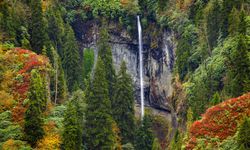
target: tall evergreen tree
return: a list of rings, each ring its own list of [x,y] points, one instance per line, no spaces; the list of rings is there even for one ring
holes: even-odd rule
[[[235,97],[239,96],[250,90],[250,76],[249,78],[250,70],[250,63],[248,54],[249,50],[249,44],[246,39],[246,28],[245,17],[244,12],[241,12],[240,17],[240,21],[238,29],[239,31],[238,39],[238,43],[237,47],[228,58],[228,63],[227,68],[228,66],[228,71],[227,75],[229,79],[226,88],[230,96]]]
[[[46,104],[46,93],[44,93],[45,86],[43,81],[42,78],[37,70],[32,70],[31,73],[31,79],[29,92],[28,96],[29,100],[29,106],[26,112],[25,113],[25,122],[24,126],[25,138],[28,142],[30,144],[33,146],[35,146],[37,141],[43,137],[44,133],[44,131],[42,127],[43,123],[42,115],[42,111],[44,108]]]
[[[51,63],[52,65],[53,63],[54,73],[51,80],[51,88],[52,93],[51,95],[53,100],[56,105],[59,101],[59,103],[66,99],[67,93],[67,87],[64,75],[64,72],[62,68],[61,60],[57,52],[54,48],[55,47],[51,47],[50,50],[52,54],[52,59],[50,59]]]
[[[108,42],[109,42],[109,36],[108,31],[104,28],[102,28],[100,32],[100,38],[98,42],[98,50],[99,50],[98,54],[101,58],[104,64],[105,72],[106,70],[105,76],[108,81],[108,88],[109,94],[109,98],[112,102],[113,97],[112,99],[114,88],[115,78],[115,70],[113,66],[113,64],[112,51],[110,46]]]
[[[240,149],[245,150],[246,150],[250,149],[250,120],[249,118],[245,118],[243,122],[240,126],[237,134],[237,142],[240,147]]]
[[[63,39],[65,32],[64,24],[63,19],[61,15],[61,12],[57,9],[59,8],[52,7],[47,11],[48,25],[48,33],[49,37],[54,44],[55,47],[60,57],[63,57],[63,52],[62,48],[63,44]]]
[[[151,130],[152,125],[152,121],[149,115],[145,115],[141,125],[140,126],[137,130],[136,132],[135,141],[135,149],[138,150],[152,150],[153,142],[154,139],[152,129]]]
[[[45,43],[48,39],[47,35],[46,34],[45,23],[43,15],[42,6],[42,1],[40,0],[31,0],[30,7],[31,5],[31,23],[30,27],[31,33],[31,46],[34,51],[39,54],[43,53],[42,52],[42,50],[45,45]]]
[[[111,116],[111,104],[109,99],[108,88],[108,83],[105,77],[105,70],[104,65],[101,58],[99,56],[96,66],[92,83],[92,87],[90,87],[89,95],[87,101],[86,122],[86,141],[87,149],[91,150],[102,149],[112,149],[114,146],[114,140],[115,142],[114,134],[112,130],[112,126],[113,120]]]
[[[207,20],[207,27],[208,41],[211,48],[214,48],[217,44],[217,39],[219,38],[221,25],[221,3],[220,5],[219,0],[214,0],[213,2],[212,0],[212,5],[211,9],[208,13]]]
[[[132,81],[131,77],[127,73],[126,63],[123,60],[118,76],[117,81],[115,85],[115,91],[114,98],[112,102],[112,109],[113,117],[117,124],[120,129],[121,133],[122,143],[124,144],[129,143],[133,143],[135,127],[134,112],[134,97]]]
[[[73,102],[69,102],[67,106],[67,109],[64,118],[64,123],[63,121],[64,126],[64,129],[62,137],[62,149],[65,150],[79,150],[80,148],[80,146],[78,142],[79,138],[78,140],[79,136],[78,137],[79,128],[77,118],[77,112],[75,108],[72,103]]]
[[[79,80],[80,64],[80,60],[77,42],[75,38],[74,32],[69,24],[66,24],[65,33],[63,43],[63,52],[62,65],[65,72],[66,77],[67,81],[68,88],[70,92],[71,92],[76,89],[73,88],[79,86]]]

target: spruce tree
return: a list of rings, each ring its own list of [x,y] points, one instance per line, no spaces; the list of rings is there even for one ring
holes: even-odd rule
[[[116,84],[115,85],[115,91],[114,98],[112,102],[112,109],[113,117],[117,124],[120,129],[122,141],[123,144],[129,143],[133,143],[135,127],[134,112],[134,99],[133,86],[131,77],[127,73],[126,63],[123,61],[121,65]]]
[[[68,88],[71,93],[74,89],[74,87],[80,86],[79,85],[79,80],[80,64],[80,60],[77,42],[75,38],[74,32],[69,24],[66,24],[65,33],[63,41],[63,52],[62,65],[65,72],[66,77],[67,81]]]
[[[139,127],[136,132],[135,141],[135,149],[138,150],[152,150],[153,142],[154,139],[152,129],[151,130],[152,124],[152,120],[149,115],[145,115],[141,125]]]
[[[209,10],[207,18],[207,31],[208,39],[208,43],[212,49],[213,48],[217,45],[217,39],[219,38],[220,32],[220,28],[222,23],[221,22],[221,6],[219,2],[219,0],[216,0],[212,1],[212,6],[211,10]]]
[[[84,126],[85,117],[84,119],[85,114],[84,114],[86,109],[86,105],[84,93],[82,91],[78,90],[79,91],[74,92],[67,106],[67,110],[65,113],[63,124],[64,124],[63,139],[62,145],[62,149],[69,150],[73,149],[74,150],[78,150],[83,149],[83,132]]]
[[[37,141],[43,137],[44,133],[44,131],[42,127],[43,126],[42,111],[44,108],[46,104],[46,93],[44,93],[45,86],[43,81],[42,78],[37,70],[32,70],[31,72],[31,76],[30,87],[28,96],[29,100],[29,106],[25,113],[25,122],[24,126],[25,138],[31,146],[35,146]]]
[[[104,64],[105,72],[106,70],[105,76],[108,81],[109,98],[112,102],[113,98],[112,97],[113,95],[115,79],[115,70],[113,66],[113,64],[112,51],[110,46],[108,42],[109,42],[109,36],[108,31],[104,28],[102,28],[100,32],[100,38],[98,42],[98,54],[101,58]]]
[[[111,103],[109,98],[108,87],[108,82],[105,77],[105,70],[104,65],[100,57],[99,57],[97,61],[96,67],[94,73],[92,84],[89,91],[87,100],[86,122],[86,143],[87,149],[91,150],[102,149],[112,149],[114,146],[114,140],[115,140],[113,131],[112,130],[112,126],[113,120],[111,116]]]
[[[239,146],[240,146],[242,150],[246,150],[250,149],[250,120],[249,118],[245,118],[243,122],[240,126],[237,134],[237,142]]]
[[[50,50],[52,55],[52,59],[50,59],[52,65],[54,69],[54,73],[51,80],[51,85],[50,90],[51,88],[51,94],[53,100],[56,105],[59,101],[59,103],[66,99],[67,93],[67,87],[64,75],[64,72],[62,68],[61,60],[57,52],[54,47],[51,46]]]
[[[42,6],[42,1],[40,0],[31,0],[30,7],[31,5],[31,23],[30,27],[31,33],[31,46],[33,50],[34,51],[39,54],[43,53],[42,52],[43,46],[45,46],[45,42],[49,39],[48,38],[46,34],[45,23],[43,15]]]
[[[80,146],[78,142],[79,138],[78,134],[79,130],[79,127],[77,119],[77,112],[75,108],[72,103],[73,102],[69,102],[67,106],[67,110],[66,110],[63,123],[64,125],[64,129],[62,137],[62,149],[65,150],[78,150],[80,149],[79,145]]]

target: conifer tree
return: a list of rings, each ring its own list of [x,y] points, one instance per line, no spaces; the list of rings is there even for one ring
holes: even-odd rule
[[[208,41],[211,48],[214,48],[217,44],[217,39],[219,38],[221,23],[221,6],[219,2],[219,0],[215,0],[213,1],[212,2],[212,7],[210,11],[208,12],[207,21],[207,27]]]
[[[82,91],[78,90],[79,91],[74,92],[72,97],[71,97],[69,102],[67,106],[67,110],[65,113],[64,120],[63,125],[64,123],[63,140],[62,145],[62,149],[68,150],[75,149],[73,150],[78,150],[83,149],[83,135],[84,123],[85,119],[84,117],[85,115],[86,105],[84,93]]]
[[[115,71],[113,65],[112,51],[110,46],[108,42],[109,42],[109,36],[108,32],[104,27],[100,32],[100,38],[98,42],[98,50],[99,50],[98,54],[101,58],[104,64],[104,67],[106,72],[105,74],[108,81],[109,98],[112,102],[113,97],[112,99],[114,88],[115,78]]]
[[[242,148],[241,149],[245,150],[250,149],[250,120],[249,118],[245,118],[242,124],[240,125],[239,130],[237,134],[237,141],[238,145]]]
[[[43,81],[42,78],[37,70],[32,70],[31,73],[31,80],[29,92],[28,96],[29,100],[29,106],[25,113],[25,122],[24,126],[25,138],[28,142],[30,144],[33,146],[35,146],[37,141],[43,137],[44,133],[44,131],[42,127],[43,123],[42,115],[42,111],[44,108],[46,104],[46,93],[44,93],[45,86]]]
[[[67,87],[64,75],[64,72],[62,68],[61,61],[61,60],[57,52],[54,47],[51,46],[50,50],[52,54],[52,59],[50,59],[51,63],[52,65],[53,63],[54,72],[53,77],[51,81],[52,99],[54,99],[54,103],[57,104],[59,101],[59,103],[66,99],[67,93]]]
[[[65,150],[76,150],[80,149],[80,146],[78,142],[79,138],[78,140],[79,136],[78,137],[79,128],[77,118],[77,112],[71,101],[70,101],[67,106],[67,109],[65,113],[64,120],[63,125],[64,123],[64,129],[62,137],[62,149]]]
[[[79,85],[79,80],[80,64],[80,60],[77,42],[75,38],[74,33],[70,25],[68,24],[66,24],[65,33],[63,43],[63,52],[62,65],[65,72],[66,77],[67,81],[68,88],[71,93],[74,89],[74,87],[80,86]]]
[[[86,143],[87,149],[91,150],[102,149],[112,149],[114,146],[114,140],[115,142],[114,134],[112,130],[112,126],[113,120],[111,116],[111,103],[109,99],[108,88],[108,83],[105,77],[105,70],[104,65],[100,57],[99,57],[97,61],[96,67],[94,73],[92,84],[89,91],[87,101],[86,122]]]
[[[124,144],[129,143],[133,143],[135,127],[134,112],[134,101],[133,88],[132,81],[131,77],[127,73],[126,63],[123,61],[121,65],[116,84],[115,85],[115,91],[114,98],[112,102],[112,109],[113,117],[117,124],[120,129],[121,133],[122,143]]]
[[[249,44],[246,39],[246,29],[245,16],[244,12],[241,12],[240,17],[239,28],[238,26],[239,33],[237,41],[238,41],[238,44],[236,48],[228,58],[228,63],[227,68],[228,66],[228,71],[227,75],[229,79],[228,83],[226,86],[227,91],[230,96],[235,97],[241,95],[250,90],[250,76],[249,78],[250,70],[250,66],[248,54],[249,49],[248,51]]]
[[[136,132],[135,141],[135,149],[138,150],[142,150],[140,149],[147,150],[152,150],[153,142],[154,139],[152,129],[151,130],[152,125],[152,121],[149,115],[145,115],[141,125],[140,126],[137,130]]]
[[[42,4],[41,0],[31,0],[30,7],[31,5],[31,24],[30,28],[31,32],[31,46],[32,48],[36,53],[41,54],[42,52],[43,46],[45,46],[45,43],[48,39],[47,34],[46,36],[44,17],[43,18]]]

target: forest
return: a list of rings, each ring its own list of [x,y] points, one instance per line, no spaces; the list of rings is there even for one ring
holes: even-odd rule
[[[244,0],[0,0],[0,150],[175,150],[250,150],[250,0]]]

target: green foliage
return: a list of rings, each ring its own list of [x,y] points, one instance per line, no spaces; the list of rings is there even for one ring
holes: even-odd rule
[[[72,97],[71,97],[69,103],[68,101],[67,109],[65,112],[64,120],[63,123],[64,127],[62,139],[62,149],[68,150],[71,149],[82,149],[83,147],[83,132],[85,120],[86,104],[85,100],[85,96],[83,92],[79,90],[75,92],[74,92]]]
[[[241,125],[240,125],[237,135],[237,142],[241,149],[244,150],[250,149],[250,120],[249,118],[245,118]]]
[[[81,145],[81,144],[79,145],[78,141],[79,136],[78,135],[79,130],[78,126],[79,126],[77,119],[78,119],[77,112],[72,103],[73,102],[69,102],[67,106],[67,110],[66,110],[63,123],[64,125],[64,129],[62,137],[62,149],[65,150],[76,149],[74,150],[80,149]]]
[[[32,70],[31,73],[31,80],[29,92],[28,96],[29,100],[29,106],[25,113],[25,122],[24,126],[25,138],[28,142],[30,144],[33,146],[35,146],[38,140],[42,139],[42,138],[44,135],[44,131],[42,127],[43,125],[43,118],[42,111],[44,111],[47,102],[46,99],[46,92],[44,89],[45,86],[42,78],[37,70]]]
[[[207,58],[207,60],[202,64],[196,70],[192,76],[189,80],[189,82],[185,83],[185,87],[187,91],[188,101],[189,106],[193,109],[194,117],[196,120],[198,116],[204,112],[209,103],[209,101],[216,92],[221,90],[223,87],[222,88],[223,83],[223,79],[226,75],[226,67],[225,65],[227,60],[225,56],[229,56],[231,52],[237,45],[237,41],[233,38],[228,38],[228,39],[224,41],[223,45],[221,45],[214,49],[211,57]]]
[[[64,115],[66,112],[67,107],[64,105],[59,105],[55,107],[54,107],[50,114],[49,115],[46,119],[45,122],[49,122],[51,121],[55,122],[55,123],[58,128],[58,129],[63,130],[63,125]]]
[[[219,0],[213,0],[211,1],[212,5],[209,11],[208,10],[207,21],[207,26],[208,42],[209,46],[210,44],[211,49],[215,47],[217,44],[217,39],[219,38],[221,25],[222,24],[221,20],[221,10],[222,12],[221,4]]]
[[[87,79],[89,77],[94,65],[94,51],[91,49],[84,49],[83,56],[83,66],[82,64],[83,70],[83,79]]]
[[[136,132],[135,141],[135,149],[138,150],[144,149],[145,150],[151,150],[153,145],[154,135],[153,137],[152,127],[151,129],[152,125],[152,119],[149,117],[151,116],[145,115],[143,120],[142,123],[143,124],[140,124]]]
[[[213,106],[220,103],[221,101],[222,103],[222,101],[218,92],[216,92],[213,96],[210,102],[210,105]]]
[[[67,94],[67,87],[65,78],[64,71],[62,67],[61,60],[58,54],[54,48],[55,47],[51,47],[50,50],[52,55],[51,63],[54,69],[53,75],[51,77],[51,96],[54,101],[55,104],[63,102],[64,99],[65,101]]]
[[[250,67],[248,53],[248,49],[249,43],[246,42],[247,38],[243,35],[238,35],[236,41],[237,39],[237,46],[236,48],[232,50],[230,55],[227,55],[227,76],[228,78],[226,84],[226,88],[228,95],[235,97],[243,94],[249,91],[250,79],[248,75],[250,74]]]
[[[182,141],[183,143],[182,139],[183,139],[182,135],[178,129],[175,133],[173,138],[170,144],[170,149],[173,150],[181,150],[182,148]]]
[[[114,18],[118,16],[119,13],[121,8],[120,4],[120,0],[110,0],[108,1],[104,0],[86,0],[83,2],[85,6],[90,6],[93,16],[96,17],[102,16],[114,19]]]
[[[80,71],[80,67],[79,62],[80,64],[80,59],[77,42],[75,38],[74,32],[69,24],[67,24],[65,29],[65,33],[63,41],[63,50],[62,65],[65,72],[65,74],[67,81],[68,88],[70,92],[73,92],[74,89],[75,91],[74,87],[78,87],[80,83],[79,73]]]
[[[226,139],[222,141],[224,142],[220,143],[219,148],[219,150],[239,150],[239,147],[237,142],[236,135],[232,136],[234,137],[229,137]]]
[[[134,137],[135,125],[134,112],[135,114],[134,107],[134,96],[132,80],[130,76],[127,72],[126,63],[123,61],[121,65],[117,80],[115,86],[115,93],[114,98],[112,102],[112,111],[113,117],[116,122],[117,123],[121,133],[122,143],[133,143]]]
[[[108,82],[108,86],[109,98],[112,102],[113,99],[114,85],[116,81],[115,81],[116,79],[115,70],[113,66],[113,61],[111,48],[108,42],[109,42],[109,36],[108,31],[104,28],[102,28],[100,32],[100,38],[98,42],[98,51],[99,49],[98,55],[102,60],[104,64],[105,73],[105,77]]]
[[[0,114],[0,145],[3,142],[5,142],[10,139],[20,140],[24,137],[23,136],[22,130],[20,126],[15,124],[12,122],[11,113],[10,111],[6,111],[1,113]]]
[[[152,150],[162,150],[161,146],[157,138],[155,138],[153,142]]]
[[[44,18],[42,10],[42,1],[38,0],[31,0],[30,7],[32,8],[31,11],[31,23],[30,27],[31,33],[31,44],[32,48],[36,53],[41,54],[42,52],[42,50],[46,43],[48,39],[46,32]]]
[[[86,143],[87,149],[112,149],[114,146],[114,134],[112,130],[112,126],[113,120],[111,116],[111,102],[109,98],[108,87],[108,82],[105,75],[106,75],[105,70],[104,64],[101,58],[102,57],[99,57],[97,62],[91,87],[90,88],[87,92],[88,92],[87,101],[86,122]]]
[[[48,33],[50,40],[54,43],[54,47],[55,47],[60,57],[63,57],[63,52],[62,48],[63,44],[63,38],[65,34],[65,25],[63,19],[61,15],[61,13],[57,8],[51,7],[46,13],[46,17],[48,21]],[[51,58],[52,58],[51,54],[48,54],[48,57]]]
[[[125,150],[134,150],[134,148],[133,144],[129,143],[122,145],[122,149]]]

